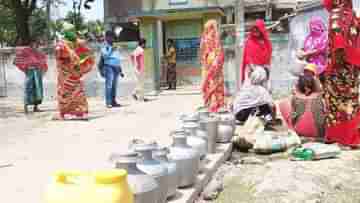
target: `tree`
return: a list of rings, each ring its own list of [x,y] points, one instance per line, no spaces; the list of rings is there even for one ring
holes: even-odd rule
[[[15,25],[18,36],[17,37],[18,42],[25,45],[29,43],[31,38],[30,33],[30,25],[29,27],[30,18],[33,12],[36,8],[37,6],[38,0],[0,0],[1,5],[2,5],[11,11],[15,18]]]
[[[30,30],[30,35],[31,37],[35,37],[43,39],[46,39],[47,32],[46,32],[48,28],[47,22],[47,18],[46,13],[43,9],[36,9],[33,13],[29,20]]]
[[[31,19],[38,9],[44,9],[40,6],[44,6],[47,3],[56,4],[63,3],[63,0],[0,0],[1,11],[3,12],[3,9],[8,11],[10,15],[10,18],[14,18],[14,24],[16,32],[16,41],[21,45],[26,45],[30,43],[31,37]]]
[[[89,21],[87,22],[87,26],[88,32],[95,36],[95,37],[99,37],[102,36],[102,35],[104,31],[105,30],[104,25],[101,21],[97,20],[95,21]]]
[[[70,1],[64,0],[0,0],[0,39],[0,43],[4,41],[6,37],[11,39],[6,39],[12,41],[14,37],[19,45],[26,45],[30,42],[32,33],[37,34],[42,34],[42,32],[46,33],[46,29],[48,28],[48,20],[44,11],[48,3],[56,6]],[[85,4],[79,4],[83,6],[87,9],[89,9],[92,7],[88,5],[95,1],[93,0],[84,0]],[[79,15],[78,19],[84,21],[84,19]],[[8,36],[10,32],[12,36]],[[74,2],[77,0],[71,0]]]
[[[74,25],[75,25],[77,30],[82,30],[86,28],[84,16],[80,15],[79,15],[76,13],[72,11],[69,11],[66,15],[64,19],[64,21],[65,21]]]
[[[0,5],[0,10],[2,11],[0,14],[0,42],[2,46],[6,44],[7,45],[15,45],[16,39],[20,38],[19,37],[17,30],[15,17],[14,19],[13,16],[13,12],[9,9]],[[46,19],[46,14],[44,10],[42,9],[37,8],[30,17],[29,20],[29,29],[30,37],[35,36],[42,38],[45,37],[45,32],[47,28]]]
[[[0,11],[1,9],[0,16],[0,44],[2,48],[5,45],[10,45],[15,43],[16,38],[16,34],[15,21],[10,10],[0,5]]]

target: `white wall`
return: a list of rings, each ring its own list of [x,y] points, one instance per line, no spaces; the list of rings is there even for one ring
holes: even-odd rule
[[[5,67],[0,64],[0,69],[4,69],[6,75],[7,97],[23,97],[24,85],[24,80],[25,78],[24,73],[17,69],[12,63],[14,57],[13,53],[10,58],[6,61]],[[120,78],[118,86],[118,96],[129,96],[135,87],[135,74],[133,70],[133,67],[130,62],[129,57],[130,50],[121,49],[122,63],[123,70],[126,78]],[[103,97],[104,93],[104,79],[100,76],[98,72],[97,65],[95,65],[90,73],[84,76],[83,80],[85,84],[86,94],[90,97]],[[55,99],[56,95],[57,73],[56,66],[56,62],[54,56],[50,55],[48,59],[49,70],[44,77],[44,87],[45,99]],[[146,84],[146,88],[149,92],[153,89],[152,78],[147,78]],[[99,52],[96,52],[97,59],[99,55]],[[0,85],[3,86],[1,81],[0,81]],[[0,80],[4,80],[0,76]]]

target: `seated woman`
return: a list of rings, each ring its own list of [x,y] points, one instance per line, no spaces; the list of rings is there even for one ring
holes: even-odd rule
[[[284,120],[289,128],[295,131],[300,136],[323,140],[324,134],[325,117],[324,116],[324,105],[322,101],[322,96],[320,92],[316,90],[316,82],[313,76],[308,74],[303,74],[305,75],[300,76],[295,90],[292,97],[284,101],[280,102],[279,107]]]
[[[236,119],[240,122],[245,122],[250,115],[254,115],[264,117],[267,122],[272,122],[275,117],[275,106],[271,96],[269,92],[266,88],[267,79],[267,75],[266,71],[262,68],[256,67],[252,72],[249,79],[249,83],[245,83],[236,96],[233,104],[233,108]]]
[[[321,83],[317,75],[316,76],[316,72],[317,66],[314,64],[309,64],[305,65],[302,71],[301,75],[299,75],[297,76],[300,77],[302,75],[305,75],[314,78],[314,84],[315,82],[314,91],[317,92],[321,92],[322,90]],[[293,93],[296,92],[297,86],[299,85],[295,84],[295,89],[294,87]]]

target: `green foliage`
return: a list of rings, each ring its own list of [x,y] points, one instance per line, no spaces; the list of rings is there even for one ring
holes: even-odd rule
[[[102,35],[105,30],[104,24],[100,21],[98,20],[96,21],[88,21],[87,26],[88,32],[93,34],[94,36],[98,37]]]
[[[54,32],[61,33],[62,31],[62,26],[63,22],[67,22],[73,24],[74,24],[75,18],[77,21],[77,28],[76,28],[78,32],[79,33],[85,37],[90,40],[94,40],[94,39],[102,36],[105,29],[104,24],[104,23],[99,20],[93,21],[88,21],[86,22],[84,17],[76,15],[73,11],[69,11],[66,15],[64,19],[58,20],[56,22],[52,22],[52,27],[53,31],[51,32],[56,33]]]
[[[11,10],[1,5],[0,6],[0,11],[1,9],[0,16],[0,45],[2,46],[10,44],[14,44],[16,39],[16,32],[15,21],[13,17],[12,18],[12,14]]]
[[[46,23],[46,14],[44,9],[46,8],[46,3],[49,2],[53,5],[63,4],[65,0],[0,0],[0,30],[0,42],[12,45],[17,41],[21,44],[24,45],[28,44],[33,35],[39,35],[39,37],[43,37],[44,33],[46,33],[47,24]]]
[[[65,21],[74,25],[75,25],[77,30],[82,30],[86,28],[84,17],[84,16],[80,14],[79,16],[77,13],[76,13],[72,11],[69,11],[66,15],[64,19],[64,21]]]
[[[46,7],[46,2],[51,1],[52,6],[58,6],[70,1],[68,0],[0,0],[0,46],[8,45],[13,47],[18,40],[22,44],[26,44],[34,37],[42,39],[46,39],[48,26],[47,22]],[[87,35],[95,36],[96,37],[101,36],[104,30],[104,26],[102,22],[96,21],[85,22],[85,18],[82,16],[70,11],[64,19],[57,20],[50,23],[51,39],[55,38],[57,32],[61,32],[63,22],[65,21],[74,24],[75,19],[76,21],[77,30]]]
[[[30,23],[29,21],[30,27],[30,35],[32,38],[45,39],[46,39],[47,35],[47,19],[46,12],[42,9],[36,9],[33,13],[33,14],[30,18]]]

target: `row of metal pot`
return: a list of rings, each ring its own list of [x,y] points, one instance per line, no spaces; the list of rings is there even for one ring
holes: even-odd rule
[[[230,113],[223,112],[212,115],[204,111],[189,115],[181,116],[182,126],[172,132],[173,142],[169,148],[161,147],[155,143],[133,142],[129,147],[129,152],[122,154],[112,155],[111,159],[115,164],[116,168],[126,169],[128,172],[128,181],[135,195],[135,203],[165,203],[168,199],[176,196],[177,188],[184,188],[193,186],[196,182],[197,176],[201,170],[201,163],[207,154],[216,153],[216,142],[225,143],[231,141],[235,128],[235,123]]]

